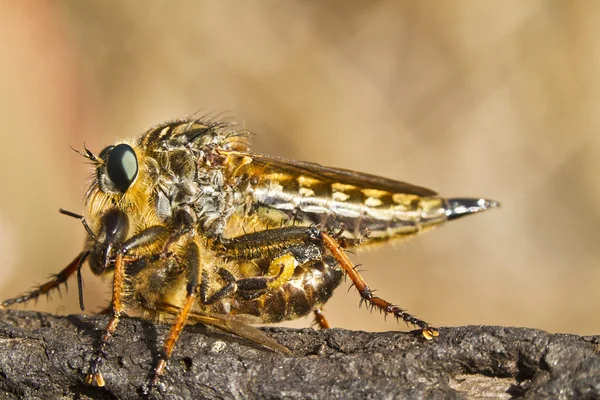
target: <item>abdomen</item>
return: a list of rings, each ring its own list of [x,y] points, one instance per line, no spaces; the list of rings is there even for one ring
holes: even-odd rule
[[[257,299],[246,300],[239,294],[234,295],[233,298],[224,300],[221,304],[217,304],[212,310],[213,312],[233,314],[244,314],[259,317],[264,323],[272,323],[300,318],[308,314],[314,309],[319,307],[331,297],[335,288],[340,284],[344,274],[338,265],[329,256],[320,261],[316,262],[309,266],[301,266],[297,268],[292,278],[279,288],[271,289]]]
[[[322,229],[334,231],[343,226],[345,238],[360,239],[369,231],[368,241],[381,241],[414,234],[424,229],[447,221],[446,200],[436,195],[423,197],[415,194],[399,193],[341,183],[326,183],[313,179],[298,177],[294,179],[282,180],[263,180],[252,190],[252,198],[258,205],[256,212],[265,216],[274,214],[297,224],[318,224]]]

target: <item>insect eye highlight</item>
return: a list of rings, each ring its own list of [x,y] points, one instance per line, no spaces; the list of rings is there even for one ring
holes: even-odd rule
[[[118,191],[124,193],[136,179],[138,172],[138,162],[134,151],[131,146],[124,144],[119,144],[111,149],[108,155],[106,163],[106,171],[108,177]]]

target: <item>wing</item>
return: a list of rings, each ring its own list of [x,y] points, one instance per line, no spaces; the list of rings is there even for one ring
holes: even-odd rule
[[[289,349],[270,338],[261,331],[247,324],[252,322],[251,317],[222,315],[218,314],[209,314],[196,311],[192,311],[189,315],[189,320],[211,326],[249,340],[255,343],[259,344],[277,352],[285,354],[291,354]],[[179,308],[169,304],[161,304],[159,310],[175,316],[179,313]]]
[[[426,188],[407,183],[364,173],[355,172],[350,170],[323,166],[319,164],[286,159],[279,157],[250,153],[246,154],[238,153],[239,156],[243,156],[251,158],[252,160],[250,165],[257,169],[266,172],[273,172],[286,173],[295,176],[302,176],[316,179],[324,183],[340,183],[358,187],[386,191],[392,193],[415,195],[422,197],[436,196],[436,192]]]

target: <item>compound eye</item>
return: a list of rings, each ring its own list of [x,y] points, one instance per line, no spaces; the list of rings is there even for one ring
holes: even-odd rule
[[[118,190],[123,193],[129,188],[136,178],[138,173],[138,165],[137,158],[133,149],[128,144],[119,144],[113,148],[108,155],[106,167],[108,177],[115,187]]]

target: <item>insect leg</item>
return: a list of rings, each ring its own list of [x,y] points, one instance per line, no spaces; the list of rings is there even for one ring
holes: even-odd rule
[[[168,361],[171,356],[173,349],[188,318],[188,316],[196,300],[196,289],[199,283],[199,251],[196,243],[190,242],[184,250],[185,257],[184,264],[188,269],[188,277],[186,289],[186,298],[183,306],[178,313],[163,347],[163,351],[155,368],[151,385],[155,386],[163,373]]]
[[[158,242],[165,236],[166,232],[166,228],[164,226],[156,225],[147,228],[134,236],[128,239],[122,246],[121,251],[124,256],[131,250],[150,245],[154,242]]]
[[[217,272],[221,278],[225,281],[225,285],[220,289],[211,295],[209,296],[208,292],[210,288],[210,279],[207,271],[202,271],[202,279],[200,287],[200,301],[205,305],[210,305],[237,292],[236,278],[227,270],[223,268],[219,268]]]
[[[299,263],[292,253],[286,252],[286,253],[272,260],[269,266],[269,269],[266,275],[241,279],[237,281],[238,290],[243,291],[252,291],[279,288],[290,279]]]
[[[320,243],[319,231],[315,227],[297,226],[289,226],[280,228],[266,230],[247,234],[229,239],[221,239],[218,245],[220,250],[231,256],[236,258],[251,259],[266,258],[280,255],[286,249],[292,246],[297,246],[312,242],[316,243]]]
[[[321,258],[321,252],[310,242],[319,242],[318,231],[315,227],[292,226],[256,232],[229,239],[220,239],[216,245],[219,250],[236,259],[271,259],[268,270],[265,275],[249,277],[238,280],[226,270],[221,269],[217,272],[225,280],[225,285],[212,295],[208,296],[208,274],[204,271],[201,287],[201,300],[203,304],[208,305],[235,293],[240,293],[247,301],[261,296],[266,290],[280,287],[290,279],[298,266]]]
[[[318,309],[313,310],[314,316],[314,321],[317,326],[321,329],[330,329],[330,326],[331,327],[323,313],[321,308],[316,308]]]
[[[114,262],[113,293],[111,305],[111,317],[108,323],[101,341],[93,355],[91,360],[90,365],[86,379],[86,384],[95,384],[100,387],[104,387],[105,383],[103,376],[99,371],[103,362],[106,352],[106,348],[116,329],[119,321],[120,316],[123,310],[123,305],[121,301],[121,296],[123,292],[125,279],[124,272],[123,253],[118,251]]]
[[[82,252],[66,267],[57,274],[53,276],[51,280],[16,298],[8,299],[2,302],[2,307],[7,307],[15,304],[24,303],[38,298],[43,295],[47,295],[52,291],[58,289],[61,284],[66,283],[67,279],[75,273],[79,271],[89,253],[85,252]],[[80,303],[81,299],[81,287],[80,290]]]
[[[184,206],[175,212],[171,226],[171,233],[163,246],[162,255],[166,256],[171,245],[184,235],[192,230],[196,221],[192,216],[193,212],[187,209],[188,206]]]
[[[106,384],[100,370],[106,354],[106,348],[116,330],[120,317],[124,310],[124,305],[122,301],[122,297],[125,291],[125,261],[128,257],[126,253],[137,248],[146,246],[159,240],[164,236],[164,228],[161,226],[152,226],[134,236],[129,239],[118,248],[114,259],[113,288],[111,304],[109,310],[110,318],[99,345],[96,349],[91,359],[90,364],[86,378],[86,383],[102,387]]]
[[[205,305],[210,305],[224,298],[231,296],[238,292],[244,299],[249,300],[259,297],[265,293],[269,289],[274,289],[280,287],[290,279],[299,263],[292,253],[285,253],[271,261],[267,275],[237,279],[227,270],[220,268],[217,272],[225,281],[225,285],[214,293],[209,296],[208,291],[210,286],[209,277],[207,272],[202,272],[202,282],[200,286],[200,301]]]
[[[438,331],[427,323],[415,317],[398,307],[393,305],[385,300],[373,295],[373,291],[369,288],[337,241],[325,232],[320,232],[325,246],[330,252],[350,278],[357,289],[362,298],[361,302],[368,302],[372,307],[376,307],[386,314],[393,314],[396,318],[420,327],[423,335],[428,340],[434,339],[432,338],[438,335]]]

